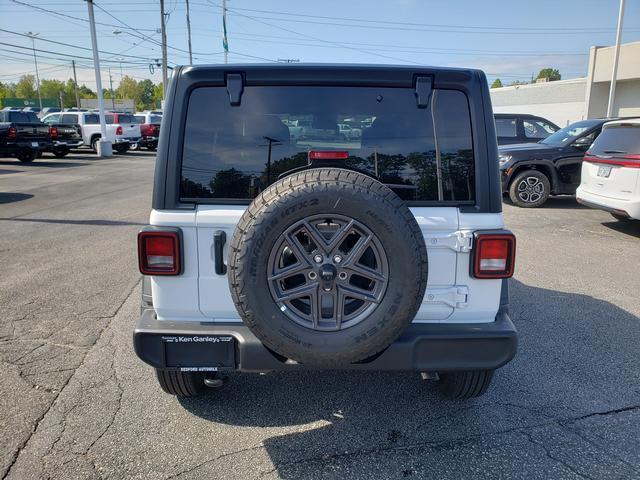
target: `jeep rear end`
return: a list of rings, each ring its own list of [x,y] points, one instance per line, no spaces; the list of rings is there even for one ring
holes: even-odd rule
[[[143,312],[135,328],[134,343],[137,356],[155,368],[163,390],[183,396],[200,393],[205,385],[220,386],[225,370],[258,372],[313,368],[414,371],[439,381],[447,395],[464,399],[485,393],[494,371],[515,356],[517,333],[508,315],[507,279],[514,273],[515,238],[503,225],[494,123],[485,74],[474,70],[379,66],[229,65],[181,68],[176,71],[168,95],[157,160],[150,226],[139,232],[140,268],[145,277]],[[362,131],[359,136],[345,136],[343,124]],[[310,125],[302,136],[293,131],[300,124]]]

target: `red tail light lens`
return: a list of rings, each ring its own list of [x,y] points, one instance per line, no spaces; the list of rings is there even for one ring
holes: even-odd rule
[[[121,126],[118,126],[116,130],[116,135],[121,135],[123,134],[123,130]]]
[[[348,159],[349,155],[348,151],[309,151],[308,156],[308,160],[339,160]]]
[[[15,127],[10,127],[8,130],[7,139],[10,140],[15,140],[17,136],[17,131]]]
[[[181,273],[181,245],[179,231],[142,230],[138,235],[139,268],[141,273],[147,275],[177,275]]]
[[[51,139],[56,139],[58,136],[58,131],[57,127],[53,126],[51,126],[49,130],[49,132]]]
[[[498,233],[484,234],[480,233],[475,235],[475,244],[473,250],[473,276],[477,278],[510,278],[513,274],[515,262],[515,236],[511,233]]]
[[[636,154],[622,155],[614,157],[608,158],[602,158],[594,156],[589,155],[591,152],[585,152],[588,154],[584,157],[584,161],[592,163],[606,164],[613,165],[621,166],[631,168],[640,168],[640,155]]]

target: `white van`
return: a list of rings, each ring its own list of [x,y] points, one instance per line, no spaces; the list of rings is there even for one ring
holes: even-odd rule
[[[601,133],[585,155],[582,167],[581,182],[576,194],[578,202],[590,207],[608,211],[618,220],[640,220],[640,118],[612,121],[604,125]]]

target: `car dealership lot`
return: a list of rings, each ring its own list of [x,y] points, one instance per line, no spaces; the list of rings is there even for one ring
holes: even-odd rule
[[[135,255],[135,235],[149,215],[154,155],[142,152],[101,160],[90,154],[73,154],[61,160],[44,157],[27,166],[11,159],[0,159],[0,255],[2,260],[0,338],[0,472],[10,478],[71,477],[200,478],[459,478],[463,477],[630,478],[640,476],[640,357],[640,276],[640,225],[622,225],[605,212],[581,208],[572,197],[552,198],[542,209],[505,208],[506,223],[519,236],[516,272],[512,285],[511,313],[520,334],[520,350],[514,361],[498,372],[488,395],[464,404],[443,399],[415,373],[311,372],[232,376],[229,386],[201,399],[181,400],[162,394],[150,370],[132,352],[131,331],[139,309],[140,286]]]

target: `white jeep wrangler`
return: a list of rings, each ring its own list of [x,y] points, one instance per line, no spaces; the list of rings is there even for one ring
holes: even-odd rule
[[[161,387],[169,393],[188,397],[224,383],[224,371],[258,372],[305,369],[338,369],[415,371],[440,382],[446,395],[466,399],[485,393],[495,370],[513,358],[517,347],[517,334],[507,312],[507,278],[514,274],[515,236],[503,228],[495,130],[486,77],[478,70],[346,65],[226,65],[177,68],[170,86],[158,152],[150,225],[138,233],[140,271],[145,275],[142,314],[135,327],[134,344],[137,355],[156,370]],[[345,138],[338,126],[347,122],[362,131],[358,138]],[[292,135],[288,125],[311,124],[305,137]]]

